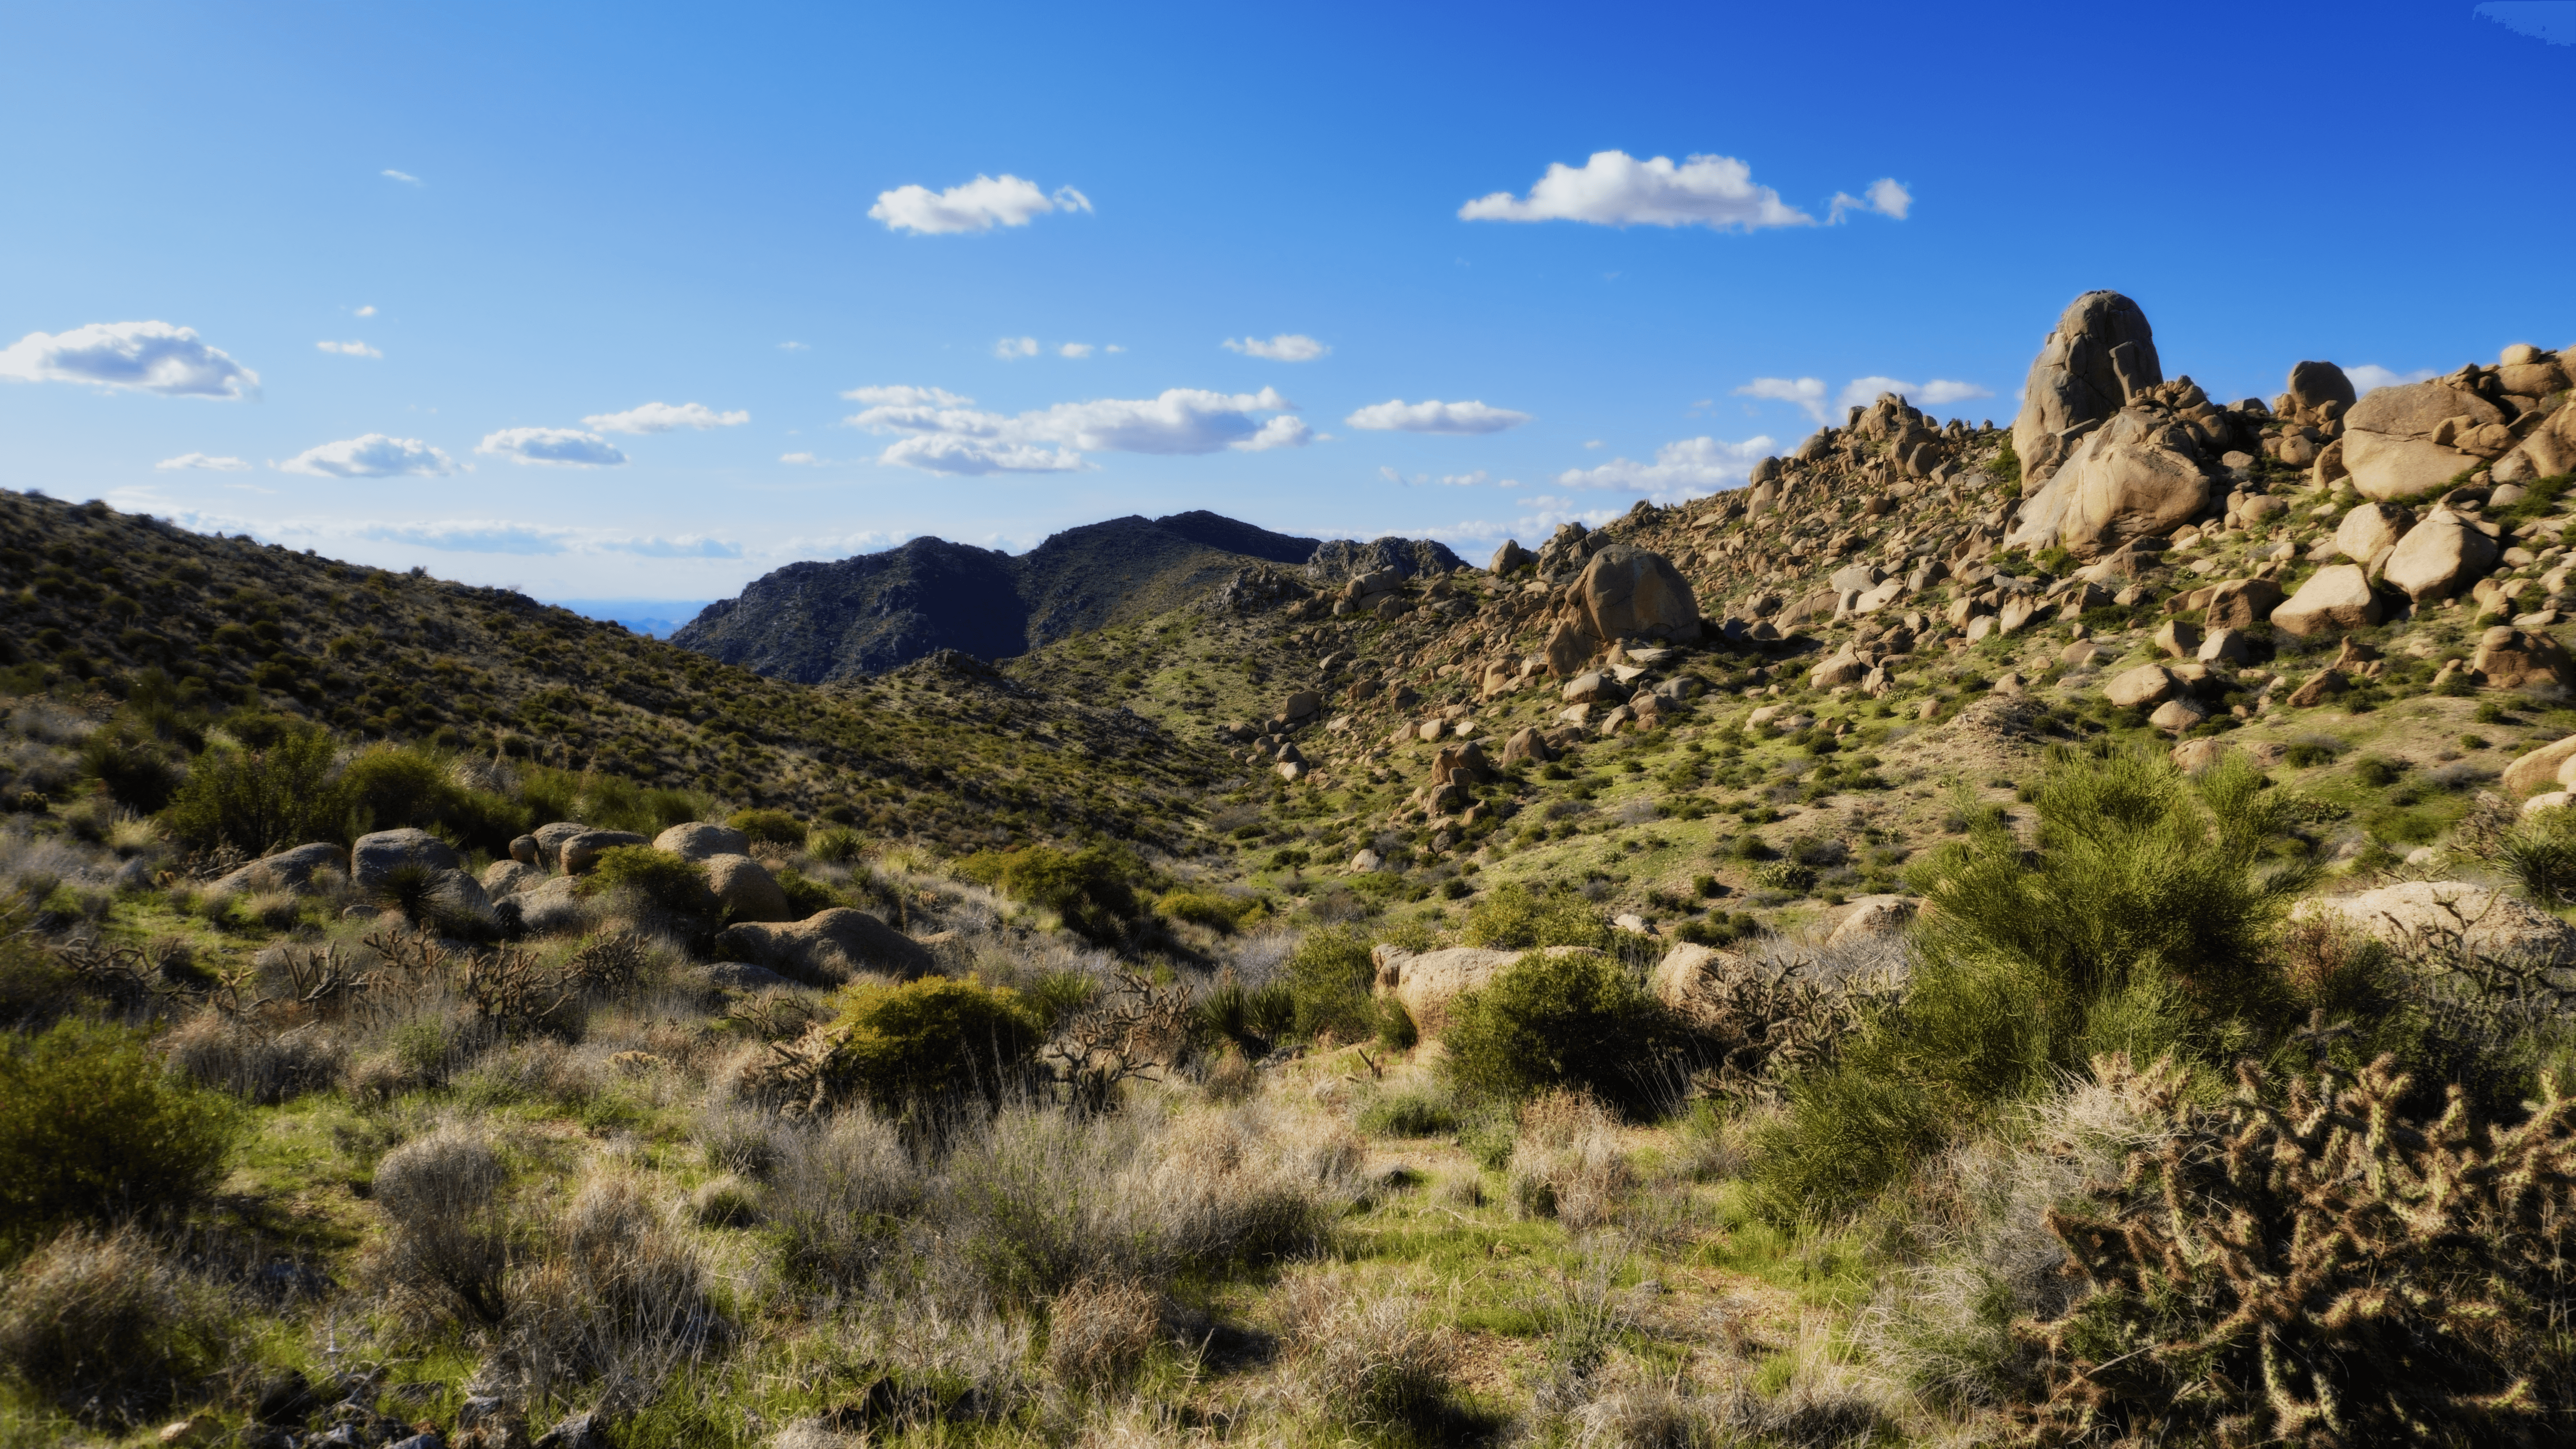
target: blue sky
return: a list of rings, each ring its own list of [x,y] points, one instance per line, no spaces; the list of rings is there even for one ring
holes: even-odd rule
[[[1760,453],[1795,444],[1858,378],[1943,386],[1940,413],[2003,420],[2049,322],[2086,287],[2123,289],[2148,310],[2167,366],[2226,396],[2271,395],[2302,356],[2403,376],[2576,339],[2576,193],[2557,117],[2576,88],[2576,4],[2085,7],[430,6],[241,4],[0,7],[0,482],[554,598],[710,599],[790,559],[843,557],[923,533],[1019,549],[1068,524],[1199,507],[1314,535],[1434,534],[1465,548],[1733,484]]]

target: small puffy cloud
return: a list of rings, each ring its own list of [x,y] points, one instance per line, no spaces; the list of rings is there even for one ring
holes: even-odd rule
[[[1070,359],[1086,359],[1095,349],[1092,344],[1068,342],[1058,348],[1059,356]]]
[[[1114,451],[1154,454],[1203,454],[1228,449],[1255,451],[1303,444],[1310,434],[1291,419],[1256,420],[1255,413],[1288,413],[1294,406],[1270,388],[1255,394],[1231,395],[1191,389],[1172,389],[1150,399],[1107,399],[1065,404],[1012,416],[972,409],[969,400],[934,388],[857,389],[856,401],[883,400],[846,420],[852,427],[904,435],[880,454],[879,462],[953,474],[1068,471],[1083,466],[1083,452]]]
[[[1267,360],[1283,362],[1304,362],[1314,360],[1330,353],[1330,347],[1309,336],[1298,334],[1279,334],[1267,339],[1248,337],[1222,340],[1222,346],[1237,353]]]
[[[2344,369],[2347,377],[2354,387],[2357,395],[2377,388],[2422,382],[2437,375],[2431,368],[2401,373],[2374,364],[2365,364]]]
[[[588,467],[621,465],[627,461],[625,454],[598,434],[575,429],[532,427],[522,427],[499,430],[485,436],[476,448],[476,453],[510,457],[520,463],[556,466]]]
[[[252,465],[243,459],[209,455],[199,452],[192,452],[160,461],[154,467],[160,471],[203,470],[226,472],[248,471]]]
[[[622,553],[659,558],[740,558],[744,552],[741,546],[727,541],[696,535],[683,535],[667,539],[655,536],[635,538],[604,538],[591,541],[588,546],[596,551]]]
[[[1032,337],[1024,337],[998,339],[994,346],[994,356],[1006,360],[1038,356],[1040,351],[1039,343]]]
[[[1734,390],[1735,395],[1793,403],[1820,424],[1827,419],[1823,404],[1827,384],[1820,378],[1806,377],[1797,379],[1775,378],[1759,378]]]
[[[1489,434],[1507,430],[1530,420],[1530,414],[1488,406],[1480,401],[1452,403],[1433,400],[1410,404],[1399,399],[1358,409],[1346,418],[1347,425],[1365,430],[1465,435]]]
[[[809,350],[808,345],[800,341],[788,340],[777,344],[779,350],[788,351],[800,351]]]
[[[1901,221],[1907,217],[1912,200],[1910,191],[1892,178],[1881,178],[1865,190],[1864,196],[1856,197],[1838,191],[1829,204],[1828,225],[1840,224],[1850,212],[1873,212]]]
[[[316,343],[317,349],[330,354],[377,359],[382,357],[382,352],[361,341],[342,342],[323,340]]]
[[[421,523],[369,524],[353,530],[345,536],[371,542],[394,543],[445,551],[517,555],[550,555],[568,552],[576,536],[573,530],[497,521],[452,520]]]
[[[696,402],[672,405],[655,401],[621,412],[586,416],[582,422],[599,433],[658,434],[682,429],[703,430],[744,425],[751,420],[748,411],[719,412]]]
[[[1105,353],[1110,354],[1121,354],[1127,350],[1122,346],[1117,344],[1109,344],[1104,349]]]
[[[1883,393],[1892,393],[1904,397],[1917,406],[1935,407],[1963,400],[1993,396],[1991,390],[1969,382],[1936,378],[1920,385],[1892,377],[1875,375],[1851,380],[1844,386],[1837,405],[1844,409],[1867,406]]]
[[[2561,0],[2490,0],[2475,7],[2473,13],[2517,33],[2553,45],[2576,45],[2576,4]]]
[[[974,399],[938,388],[895,385],[891,386],[865,386],[845,391],[841,397],[875,407],[899,407],[906,408],[929,407],[955,408],[970,405]]]
[[[1554,481],[1566,487],[1630,489],[1661,497],[1695,496],[1744,482],[1754,463],[1771,451],[1774,440],[1763,435],[1738,443],[1726,443],[1704,436],[1670,443],[1659,449],[1653,463],[1638,463],[1622,457],[1590,469],[1572,469],[1559,474]]]
[[[812,452],[791,452],[780,456],[778,461],[783,464],[798,466],[822,466],[825,461]]]
[[[417,177],[396,169],[386,168],[379,172],[381,176],[414,186],[420,186],[425,184]]]
[[[354,315],[360,318],[370,318],[377,315],[378,310],[373,304],[362,306],[356,309]]]
[[[444,476],[454,471],[453,461],[441,450],[422,441],[371,433],[359,437],[320,445],[277,465],[281,471],[346,479],[409,476]]]
[[[62,334],[30,333],[0,353],[0,378],[24,381],[63,381],[168,395],[237,399],[256,393],[259,377],[220,350],[204,343],[192,329],[157,321],[90,324]]]
[[[1461,219],[1520,222],[1566,220],[1605,225],[1707,226],[1718,231],[1813,225],[1813,217],[1782,202],[1774,188],[1753,184],[1747,163],[1719,155],[1692,155],[1679,165],[1662,155],[1641,162],[1619,149],[1594,153],[1580,169],[1553,162],[1525,199],[1500,191],[1464,204],[1457,213]]]
[[[1060,211],[1092,211],[1092,205],[1084,195],[1068,185],[1048,194],[1034,183],[1006,173],[998,178],[978,174],[975,180],[935,193],[920,185],[907,185],[881,193],[867,215],[894,230],[926,235],[989,231],[997,226],[1022,227],[1039,215]]]
[[[1314,434],[1303,420],[1291,415],[1283,415],[1268,419],[1252,437],[1238,440],[1228,445],[1232,450],[1250,452],[1265,451],[1281,448],[1301,447],[1313,440]]]

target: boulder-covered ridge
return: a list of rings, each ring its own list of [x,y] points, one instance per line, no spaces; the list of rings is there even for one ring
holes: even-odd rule
[[[769,677],[807,684],[873,676],[947,649],[989,661],[1021,655],[1050,641],[1159,615],[1213,593],[1263,592],[1264,575],[1283,568],[1298,577],[1335,583],[1356,572],[1443,573],[1463,565],[1446,547],[1432,541],[1388,538],[1369,543],[1285,535],[1200,509],[1152,520],[1135,515],[1067,529],[1020,556],[925,536],[886,551],[834,561],[793,563],[752,582],[738,598],[716,602],[671,637],[674,644]]]

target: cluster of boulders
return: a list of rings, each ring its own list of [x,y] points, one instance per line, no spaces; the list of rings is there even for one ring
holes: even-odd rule
[[[698,866],[724,927],[714,938],[719,954],[773,977],[821,985],[839,984],[860,973],[915,977],[934,966],[930,950],[865,912],[840,906],[801,917],[775,875],[750,853],[750,840],[738,829],[706,822],[683,823],[652,837],[558,821],[511,841],[509,857],[495,861],[478,877],[468,874],[456,849],[424,830],[407,828],[363,834],[347,851],[330,842],[311,843],[265,857],[213,883],[216,894],[265,889],[301,891],[317,887],[325,871],[339,871],[361,893],[392,901],[409,895],[436,917],[510,934],[545,935],[589,930],[592,918],[582,903],[582,880],[612,848],[644,846]],[[763,984],[759,976],[736,972],[736,984]]]

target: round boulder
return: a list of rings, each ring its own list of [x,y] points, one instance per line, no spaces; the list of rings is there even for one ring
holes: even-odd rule
[[[1660,639],[1696,639],[1700,632],[1700,614],[1693,590],[1672,563],[1661,554],[1626,544],[1612,544],[1593,555],[1571,589],[1571,606],[1579,623],[1597,640],[1639,636]]]
[[[784,922],[794,919],[793,907],[775,878],[758,861],[739,853],[722,853],[703,857],[700,862],[725,918],[737,922]]]
[[[741,922],[719,933],[716,946],[726,955],[763,966],[809,985],[828,986],[842,984],[860,973],[874,973],[909,980],[931,971],[936,964],[930,951],[870,914],[849,908],[833,908],[794,923]]]
[[[397,870],[410,865],[433,871],[456,871],[460,862],[455,850],[427,832],[414,827],[372,833],[358,838],[351,851],[351,879],[363,889],[380,889]]]
[[[645,837],[631,832],[600,830],[587,830],[564,841],[559,852],[563,870],[568,875],[580,875],[588,872],[607,850],[625,846],[643,846],[649,843]]]
[[[668,828],[656,836],[652,843],[654,848],[693,861],[702,861],[718,855],[747,855],[749,843],[746,834],[730,827],[704,822],[689,822]]]

